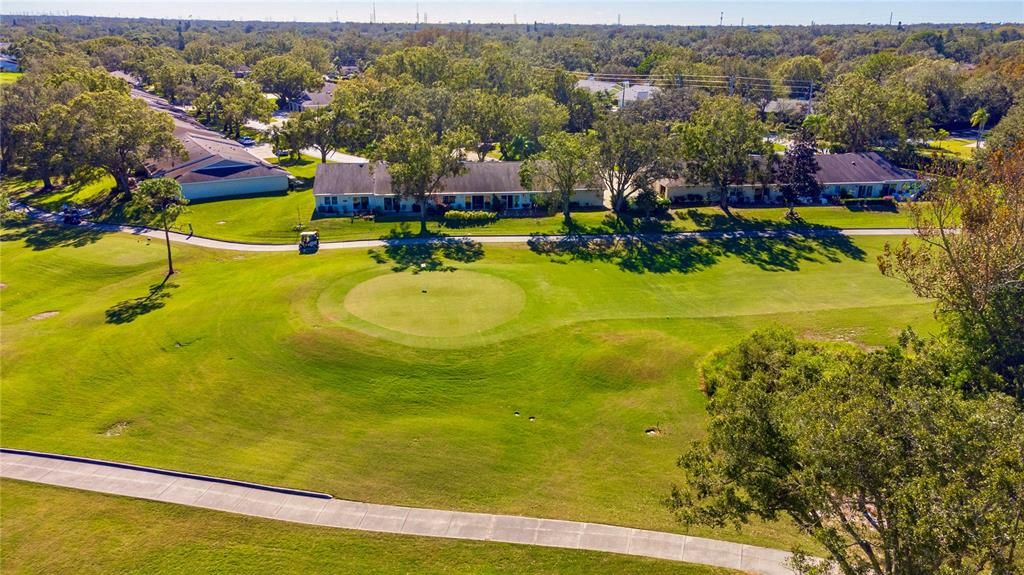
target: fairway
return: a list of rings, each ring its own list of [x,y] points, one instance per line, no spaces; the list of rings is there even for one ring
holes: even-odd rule
[[[164,283],[164,244],[139,237],[31,225],[5,230],[0,257],[0,320],[3,330],[3,445],[89,456],[329,492],[337,497],[383,503],[570,519],[682,532],[661,502],[681,477],[673,463],[690,441],[703,433],[705,414],[697,367],[705,355],[762,326],[781,322],[807,337],[876,346],[890,343],[907,324],[928,331],[933,305],[917,298],[901,283],[881,276],[873,263],[886,238],[743,238],[710,242],[575,246],[484,246],[461,261],[434,252],[334,250],[307,257],[291,253],[245,253],[174,246],[176,274]],[[694,528],[691,533],[787,549],[801,538],[788,523],[754,524],[742,530]],[[420,271],[416,256],[446,271]]]
[[[399,274],[382,275],[357,285],[349,291],[343,306],[356,317],[385,328],[413,336],[456,337],[465,336],[488,330],[511,320],[522,310],[526,296],[522,288],[509,280],[465,270],[454,277],[441,273]]]

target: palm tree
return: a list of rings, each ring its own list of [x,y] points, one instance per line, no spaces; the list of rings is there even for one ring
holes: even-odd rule
[[[985,108],[978,108],[971,116],[970,120],[972,126],[976,126],[978,130],[977,137],[976,148],[980,148],[981,140],[985,126],[989,118],[989,114]]]

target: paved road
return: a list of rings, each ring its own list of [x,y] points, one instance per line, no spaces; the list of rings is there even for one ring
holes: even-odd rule
[[[472,513],[372,504],[335,499],[329,495],[89,459],[7,449],[0,451],[0,477],[178,504],[304,524],[378,532],[484,541],[489,541],[608,552],[729,568],[765,575],[792,575],[786,563],[791,554],[782,551],[710,539],[599,524],[515,516]]]
[[[553,234],[537,236],[521,235],[464,235],[420,238],[416,237],[391,240],[354,240],[321,242],[320,250],[349,249],[365,249],[396,244],[419,244],[447,240],[470,240],[483,244],[525,244],[531,241],[556,241],[570,239],[580,241],[607,240],[626,237],[650,240],[669,238],[689,239],[704,238],[709,239],[751,237],[766,238],[804,236],[808,237],[851,236],[878,236],[913,235],[914,230],[906,228],[871,228],[833,229],[809,228],[807,229],[769,230],[701,231],[653,234],[613,235],[580,235],[570,236]],[[248,243],[219,240],[175,232],[170,232],[170,238],[172,242],[213,249],[253,252],[297,252],[297,244]],[[120,232],[163,240],[165,232],[145,227],[99,223],[81,222],[80,227],[111,232]],[[20,207],[29,217],[59,223],[58,215],[31,208]]]

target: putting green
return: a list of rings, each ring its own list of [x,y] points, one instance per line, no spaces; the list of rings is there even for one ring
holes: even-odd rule
[[[515,318],[524,307],[526,296],[522,288],[509,280],[482,273],[460,270],[455,272],[401,273],[391,273],[373,278],[357,285],[349,291],[344,301],[345,310],[363,320],[390,330],[410,335],[428,337],[456,337],[476,334],[498,326]]]

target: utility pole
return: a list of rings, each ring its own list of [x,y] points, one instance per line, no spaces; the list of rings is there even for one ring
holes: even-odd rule
[[[719,26],[722,26],[723,24],[724,16],[724,12],[723,10],[720,14],[720,19]]]
[[[893,14],[893,12],[891,11],[888,25],[891,26],[892,26]]]

